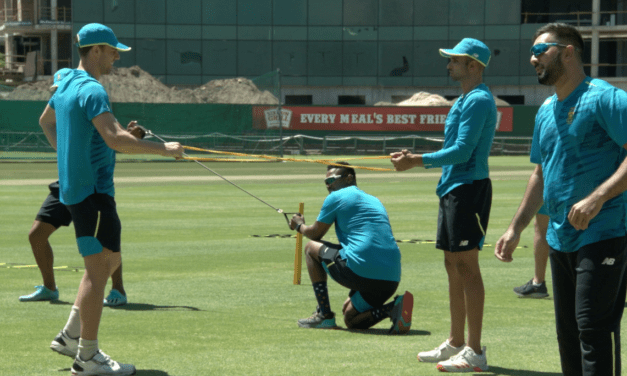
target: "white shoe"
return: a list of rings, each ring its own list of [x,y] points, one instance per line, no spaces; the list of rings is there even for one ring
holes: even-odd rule
[[[99,350],[94,357],[87,361],[81,360],[79,356],[76,357],[70,373],[74,376],[128,376],[136,374],[136,367],[130,364],[124,364],[113,361],[110,357]]]
[[[436,363],[441,361],[446,360],[458,354],[464,349],[464,345],[459,347],[455,347],[451,346],[448,339],[434,350],[423,352],[418,353],[417,357],[419,361],[424,362],[429,362]]]
[[[73,358],[77,357],[79,338],[73,339],[68,336],[62,329],[52,342],[50,346],[51,349],[60,354]]]
[[[437,370],[444,372],[483,372],[488,370],[486,354],[486,348],[484,345],[481,355],[477,355],[470,347],[466,346],[463,351],[448,360],[439,362],[437,366]]]

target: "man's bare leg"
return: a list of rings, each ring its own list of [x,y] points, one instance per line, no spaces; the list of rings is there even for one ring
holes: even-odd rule
[[[114,252],[104,247],[102,252],[97,254],[91,255],[84,258],[85,266],[85,273],[81,282],[75,305],[79,307],[80,312],[81,332],[81,338],[88,340],[96,340],[102,312],[104,295],[107,281],[113,272],[120,266],[121,260],[121,256],[120,252]]]
[[[455,277],[460,279],[453,282],[461,282],[465,303],[465,311],[468,323],[468,338],[467,345],[472,348],[476,354],[482,354],[481,343],[482,324],[485,296],[485,292],[478,260],[479,249],[472,249],[474,250],[459,252],[445,252],[445,257],[447,260],[456,271]],[[459,288],[453,289],[455,299],[459,301]],[[459,344],[451,341],[453,346],[459,346]],[[454,328],[452,311],[452,319],[452,333]],[[453,302],[450,306],[453,307]],[[457,321],[460,318],[456,317]]]
[[[54,257],[52,248],[49,242],[49,237],[57,230],[54,226],[48,223],[35,220],[29,234],[29,240],[34,257],[42,276],[44,286],[52,291],[56,291],[56,283],[54,275]]]

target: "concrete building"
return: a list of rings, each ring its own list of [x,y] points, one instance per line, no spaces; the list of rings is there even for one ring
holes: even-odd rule
[[[397,102],[418,91],[425,91],[451,97],[459,95],[458,85],[447,77],[446,60],[438,54],[438,48],[452,47],[464,37],[473,37],[484,41],[494,53],[484,80],[496,95],[514,104],[538,105],[551,93],[551,89],[538,85],[534,70],[529,63],[531,36],[536,29],[547,22],[562,21],[579,27],[586,39],[587,74],[607,80],[620,87],[627,87],[625,45],[627,35],[626,0],[418,0],[94,0],[73,2],[71,26],[59,21],[53,25],[41,24],[41,9],[51,9],[70,0],[0,0],[0,4],[33,9],[34,15],[29,25],[0,26],[0,34],[5,33],[5,40],[15,44],[15,39],[34,35],[41,39],[42,54],[54,61],[51,45],[53,33],[58,33],[58,45],[68,26],[74,35],[85,24],[98,21],[112,27],[122,43],[132,46],[134,50],[123,54],[119,66],[137,65],[169,85],[199,85],[214,79],[240,77],[254,78],[277,69],[281,70],[283,101],[288,104],[334,105],[339,104],[373,104],[380,101]],[[72,48],[74,67],[77,62],[76,50]]]
[[[0,0],[0,49],[5,55],[5,67],[2,73],[6,75],[18,73],[25,74],[26,56],[32,52],[38,52],[34,67],[35,76],[50,75],[58,69],[71,66],[71,36],[72,32],[71,13],[71,0]]]

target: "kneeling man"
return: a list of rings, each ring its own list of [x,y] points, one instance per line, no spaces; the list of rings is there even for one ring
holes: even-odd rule
[[[310,239],[305,248],[307,268],[318,304],[316,311],[309,318],[298,320],[298,326],[305,328],[336,328],[335,315],[330,306],[327,285],[327,273],[339,284],[350,289],[349,296],[343,306],[344,321],[348,329],[367,329],[389,317],[393,323],[389,333],[406,333],[410,330],[413,305],[413,295],[408,292],[386,304],[387,300],[393,296],[399,284],[401,275],[400,252],[392,232],[387,212],[381,202],[377,198],[362,191],[356,185],[355,171],[347,162],[338,162],[344,167],[329,165],[324,181],[329,194],[325,200],[316,222],[312,225],[305,225],[305,218],[298,214],[293,216],[290,223],[290,228],[299,232]],[[321,240],[333,223],[340,245]]]

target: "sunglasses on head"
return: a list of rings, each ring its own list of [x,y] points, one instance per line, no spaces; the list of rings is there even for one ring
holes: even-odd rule
[[[552,46],[564,47],[568,47],[569,46],[563,44],[557,43],[539,43],[533,46],[532,46],[530,50],[532,55],[536,56],[534,57],[539,57],[540,55],[544,53]]]
[[[337,180],[345,176],[339,175],[334,175],[324,179],[324,183],[328,185],[330,185],[334,183]]]

